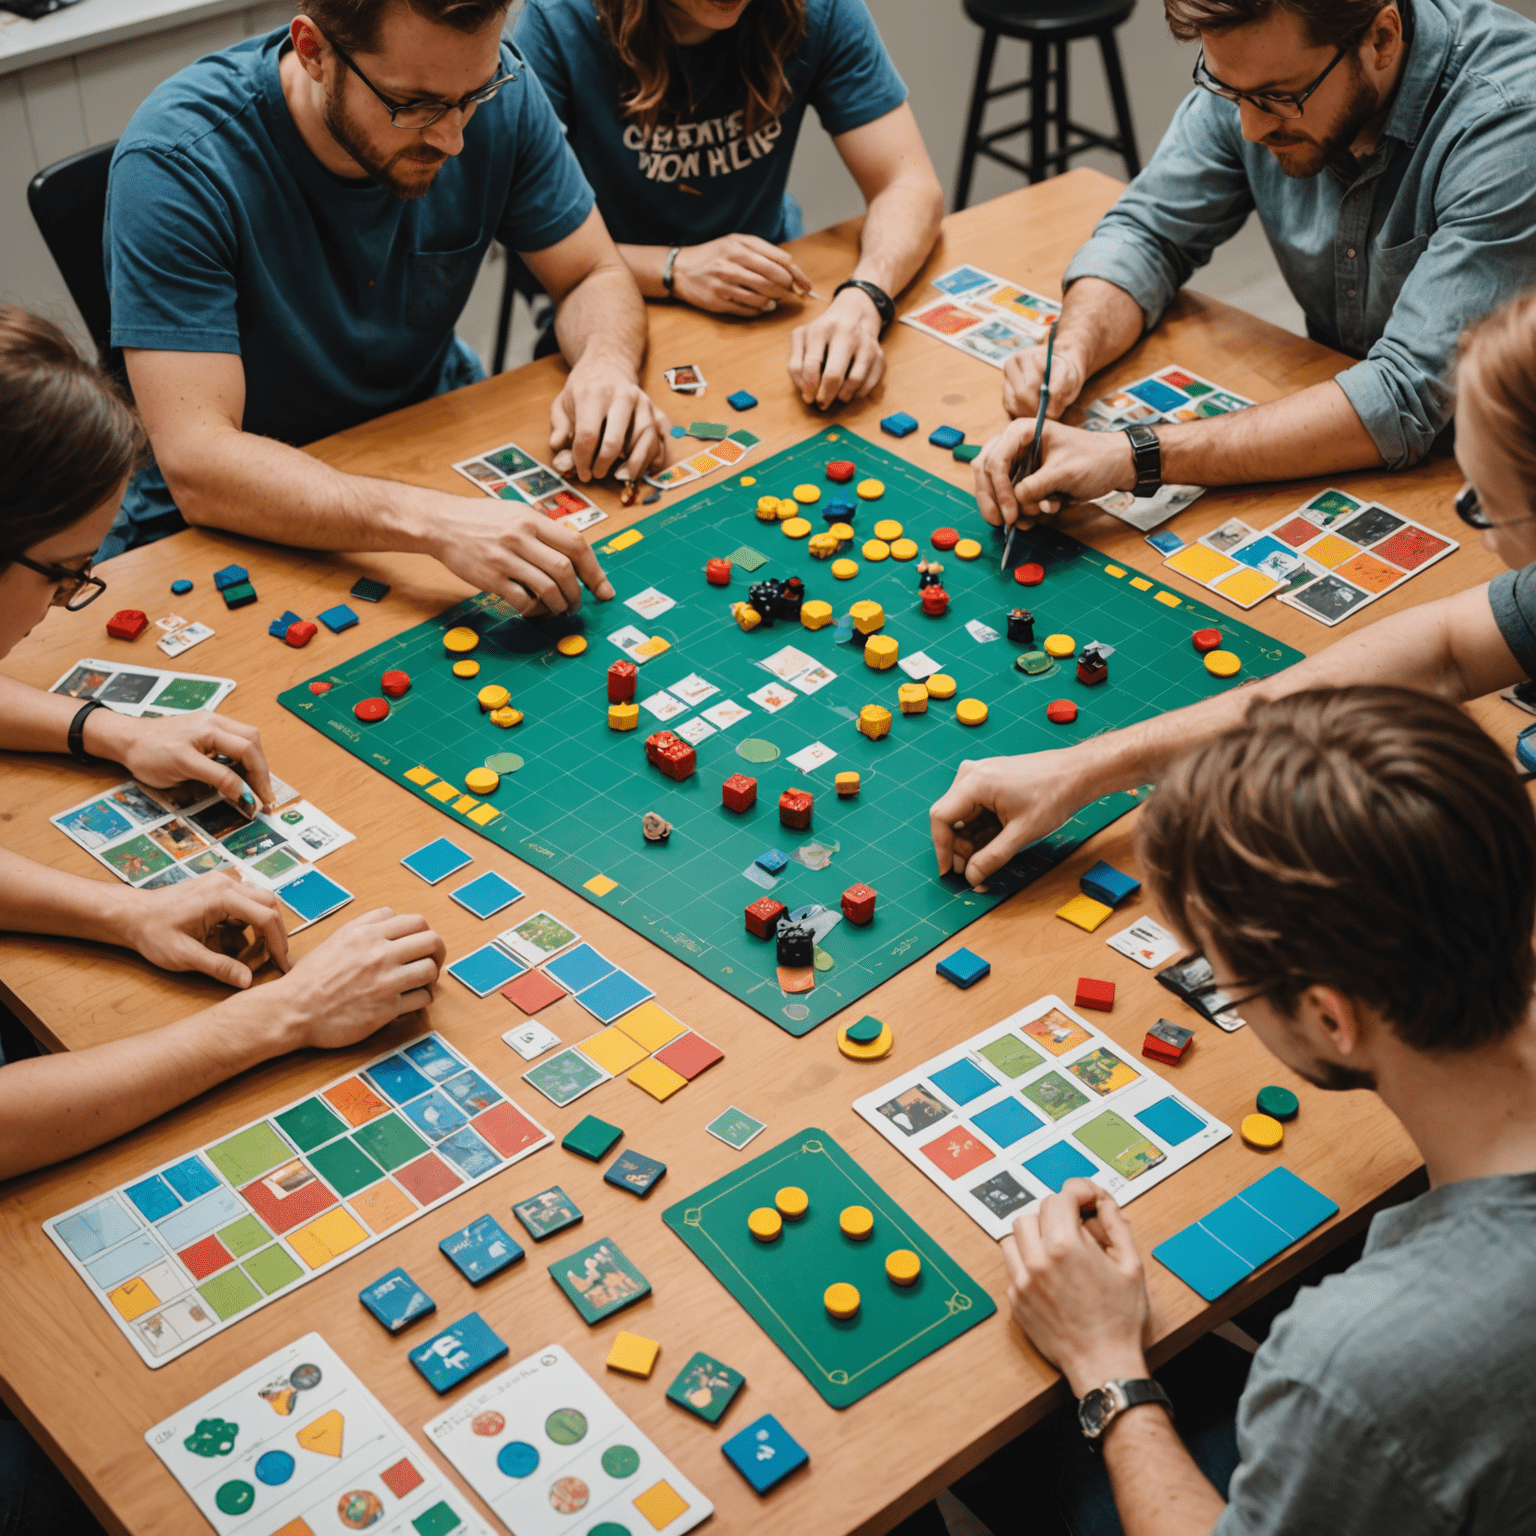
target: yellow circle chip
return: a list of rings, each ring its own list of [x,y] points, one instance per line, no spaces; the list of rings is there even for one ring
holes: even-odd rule
[[[1271,1150],[1280,1146],[1284,1138],[1284,1129],[1282,1123],[1266,1114],[1254,1113],[1245,1117],[1240,1123],[1240,1134],[1244,1142],[1259,1150]]]
[[[775,1205],[781,1216],[788,1220],[797,1221],[804,1217],[809,1207],[809,1197],[804,1189],[794,1186],[787,1186],[778,1190],[775,1196]]]
[[[492,769],[481,766],[469,770],[465,776],[465,787],[469,792],[483,797],[493,793],[499,786],[501,776]]]
[[[861,600],[851,606],[849,614],[855,628],[859,633],[868,635],[878,630],[883,626],[885,617],[882,605],[872,600]]]
[[[890,543],[903,535],[903,526],[899,521],[892,519],[883,519],[876,522],[873,529],[874,536]]]
[[[555,646],[557,650],[562,656],[573,657],[584,653],[588,647],[588,643],[584,636],[577,634],[562,636]]]
[[[954,696],[957,686],[955,679],[947,674],[935,673],[926,678],[924,685],[930,696],[935,699],[946,700]]]
[[[862,545],[862,553],[865,559],[875,562],[882,561],[889,557],[891,552],[889,544],[878,538],[871,538]]]
[[[751,475],[744,475],[739,479],[739,484],[743,487],[750,487],[756,484],[756,477]]]
[[[507,705],[490,711],[488,717],[491,722],[501,728],[509,728],[520,723],[524,717],[523,712],[511,706]]]
[[[816,630],[830,624],[834,617],[832,605],[824,600],[812,599],[802,603],[800,620],[803,626],[811,630]]]
[[[968,698],[959,702],[956,707],[956,719],[964,726],[978,726],[988,719],[988,706],[980,700]]]
[[[455,676],[462,679],[470,679],[476,677],[480,670],[480,663],[472,659],[464,659],[453,663],[452,670]]]
[[[800,511],[799,504],[791,498],[780,498],[776,505],[776,515],[781,520],[786,520],[799,516]]]
[[[472,629],[465,627],[456,627],[446,632],[443,638],[444,649],[454,653],[466,653],[476,648],[480,642],[480,635]]]
[[[880,1034],[874,1041],[867,1043],[854,1042],[848,1038],[846,1027],[840,1028],[837,1037],[838,1048],[843,1055],[853,1060],[871,1060],[880,1059],[889,1054],[893,1044],[894,1038],[889,1026],[884,1025]]]
[[[748,1218],[748,1228],[754,1238],[761,1242],[771,1242],[779,1236],[782,1229],[782,1218],[777,1210],[767,1207],[761,1207],[752,1211]]]
[[[841,580],[848,580],[857,575],[859,568],[857,561],[846,558],[840,558],[833,561],[830,568],[834,578]]]
[[[842,1210],[839,1217],[839,1226],[844,1235],[855,1240],[862,1241],[868,1238],[873,1232],[874,1220],[872,1212],[864,1206],[852,1205]]]
[[[806,505],[814,504],[821,499],[821,489],[814,484],[807,483],[796,486],[791,494],[796,502]]]
[[[845,1320],[853,1318],[859,1311],[861,1299],[857,1288],[845,1282],[838,1282],[828,1287],[824,1294],[824,1304],[827,1311],[834,1319]]]
[[[921,1260],[915,1252],[907,1249],[897,1249],[890,1253],[885,1260],[885,1268],[887,1275],[892,1282],[901,1286],[909,1286],[917,1280],[921,1272]]]
[[[1223,678],[1233,676],[1240,670],[1241,664],[1240,660],[1234,653],[1220,649],[1207,652],[1203,661],[1206,669],[1212,675]]]
[[[1043,648],[1048,655],[1058,660],[1072,656],[1076,650],[1075,640],[1069,635],[1057,633],[1046,636],[1043,642]]]
[[[812,525],[807,519],[797,516],[784,521],[781,526],[785,536],[792,539],[799,539],[807,537],[811,533]]]
[[[862,500],[876,500],[883,496],[885,489],[884,483],[877,479],[869,478],[859,482],[856,488],[856,495]]]
[[[510,700],[510,691],[503,686],[492,684],[479,689],[477,701],[482,711],[489,712],[507,705]]]
[[[981,553],[981,546],[979,542],[973,539],[966,538],[960,540],[955,546],[953,552],[956,558],[968,561],[977,559]]]
[[[892,558],[901,561],[909,561],[915,558],[919,552],[919,548],[916,542],[907,537],[895,539],[891,544],[890,551]]]
[[[838,539],[839,543],[847,543],[852,541],[855,535],[853,527],[845,522],[832,523],[827,532]]]
[[[766,495],[758,498],[756,505],[756,510],[758,514],[776,518],[779,501],[778,497],[771,495]]]

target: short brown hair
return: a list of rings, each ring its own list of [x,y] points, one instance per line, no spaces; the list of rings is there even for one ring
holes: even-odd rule
[[[369,53],[374,50],[386,14],[393,5],[403,4],[424,17],[467,34],[477,32],[494,18],[504,17],[511,0],[297,0],[298,9],[314,23],[329,41],[347,53]]]
[[[1204,31],[1218,32],[1264,20],[1276,10],[1287,10],[1300,18],[1312,42],[1318,46],[1348,47],[1360,42],[1378,14],[1393,0],[1164,0],[1167,21],[1172,34],[1181,42],[1192,42]]]
[[[1459,369],[1463,394],[1469,385],[1476,390],[1478,401],[1505,454],[1528,489],[1528,498],[1536,509],[1536,288],[1502,306],[1469,328],[1462,337]]]
[[[75,524],[111,495],[138,463],[145,445],[138,417],[114,383],[53,322],[18,308],[0,305],[0,563]]]
[[[1244,724],[1184,757],[1166,775],[1142,813],[1138,844],[1149,886],[1171,922],[1187,937],[1207,940],[1235,972],[1230,979],[1244,991],[1264,991],[1289,1015],[1308,985],[1328,985],[1379,1010],[1406,1044],[1424,1051],[1466,1049],[1502,1038],[1525,1020],[1536,980],[1536,822],[1526,790],[1496,744],[1461,709],[1431,696],[1396,688],[1364,687],[1303,692],[1251,706]]]

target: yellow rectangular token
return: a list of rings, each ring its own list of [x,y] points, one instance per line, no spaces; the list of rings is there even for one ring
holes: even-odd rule
[[[648,1053],[657,1050],[684,1032],[685,1026],[652,1001],[647,1001],[620,1018],[615,1025]]]
[[[344,1207],[329,1212],[287,1237],[289,1244],[310,1269],[318,1269],[333,1258],[366,1240],[368,1233]]]
[[[1200,544],[1192,544],[1170,556],[1165,563],[1167,567],[1204,584],[1236,568],[1238,562],[1226,555]]]
[[[652,1058],[648,1058],[637,1065],[628,1075],[628,1081],[641,1088],[659,1101],[664,1101],[686,1084],[687,1079],[663,1063]]]
[[[1330,569],[1343,563],[1360,552],[1360,547],[1345,539],[1333,534],[1329,534],[1317,540],[1306,548],[1306,557]]]
[[[1149,590],[1154,586],[1153,582],[1144,577],[1136,577],[1131,580],[1130,585],[1134,588],[1144,591]]]
[[[1106,574],[1118,579],[1124,577],[1127,573],[1125,569],[1116,565],[1111,564],[1104,567]]]
[[[1249,608],[1282,586],[1279,581],[1258,571],[1245,567],[1212,583],[1212,590],[1242,607]]]
[[[659,636],[654,636],[635,647],[634,653],[637,657],[648,659],[664,652],[670,648],[670,642]]]
[[[1181,598],[1170,592],[1162,591],[1155,594],[1155,600],[1171,608],[1178,608],[1181,604]]]
[[[616,1336],[605,1363],[608,1368],[642,1378],[649,1378],[660,1350],[660,1343],[626,1331],[620,1331]]]
[[[610,1027],[596,1035],[580,1042],[579,1047],[584,1054],[610,1074],[616,1076],[634,1066],[647,1055],[646,1051],[624,1032],[615,1027]]]
[[[606,876],[599,874],[585,882],[583,887],[599,897],[605,896],[617,887],[617,882]]]
[[[429,796],[441,802],[445,802],[457,796],[459,792],[454,785],[446,781],[441,781],[427,790]]]
[[[701,475],[708,474],[719,467],[719,461],[710,452],[706,451],[695,456],[686,462],[686,466],[695,470]]]
[[[481,804],[478,808],[468,813],[468,819],[481,826],[485,826],[497,817],[499,813],[496,808],[488,804]]]
[[[1109,906],[1080,893],[1056,911],[1055,915],[1090,933],[1112,914],[1113,909]]]
[[[453,810],[462,813],[467,813],[477,807],[481,802],[467,795],[463,795],[453,803]]]
[[[667,1481],[662,1480],[632,1500],[634,1506],[657,1531],[665,1529],[680,1515],[687,1512],[690,1507],[685,1500]]]
[[[159,1304],[159,1299],[143,1277],[139,1277],[125,1282],[109,1293],[108,1299],[125,1321],[131,1321]]]
[[[439,777],[434,771],[424,766],[418,766],[407,771],[404,775],[406,779],[420,786],[428,785]]]
[[[639,542],[643,539],[643,534],[639,531],[632,528],[619,534],[612,539],[603,547],[605,553],[616,553],[628,548]]]

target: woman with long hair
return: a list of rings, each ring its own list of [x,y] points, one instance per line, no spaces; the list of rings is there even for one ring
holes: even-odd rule
[[[878,383],[884,364],[879,337],[894,315],[893,300],[925,260],[938,234],[942,193],[899,78],[863,0],[527,0],[514,34],[556,108],[608,226],[644,295],[743,318],[774,311],[782,302],[810,302],[821,312],[793,332],[788,370],[804,401],[822,406],[864,396]],[[867,202],[858,263],[824,304],[782,243],[804,233],[800,209],[785,187],[806,107],[814,108]]]

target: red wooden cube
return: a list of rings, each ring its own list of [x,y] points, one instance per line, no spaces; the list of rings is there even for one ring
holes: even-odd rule
[[[763,895],[745,908],[745,924],[747,931],[764,940],[774,938],[780,922],[787,914],[787,906],[769,896]]]
[[[607,698],[610,703],[623,703],[633,699],[636,691],[637,677],[637,666],[628,660],[619,660],[611,664],[607,672]]]
[[[861,926],[871,921],[873,915],[877,897],[875,890],[863,884],[856,884],[846,889],[841,898],[841,909],[844,915],[850,922]]]
[[[675,738],[671,742],[659,748],[655,761],[662,773],[676,781],[681,781],[693,773],[696,767],[696,752],[693,746]]]
[[[287,644],[295,648],[302,648],[317,634],[317,626],[313,621],[301,620],[289,625],[283,635]]]
[[[663,747],[670,744],[681,744],[680,738],[670,731],[663,730],[652,734],[646,739],[645,746],[646,755],[649,762],[656,764],[659,760],[658,754]]]
[[[757,780],[753,777],[734,772],[722,785],[722,802],[725,807],[742,814],[750,809],[755,803],[757,791]]]
[[[1142,1054],[1147,1057],[1169,1065],[1176,1065],[1182,1060],[1183,1050],[1172,1047],[1148,1033],[1143,1043]]]
[[[807,830],[811,824],[814,796],[804,789],[792,788],[784,791],[779,798],[779,818],[782,825],[797,830]]]
[[[1115,995],[1115,983],[1087,978],[1080,978],[1077,984],[1075,1003],[1077,1007],[1109,1012],[1113,1006]]]
[[[131,641],[137,638],[148,625],[147,617],[143,611],[129,609],[119,611],[113,615],[106,625],[107,632],[110,637]]]
[[[719,586],[726,586],[730,584],[732,569],[732,562],[725,558],[710,558],[706,565],[706,579],[709,584]]]
[[[1146,1034],[1142,1049],[1143,1055],[1170,1065],[1178,1064],[1192,1041],[1194,1031],[1187,1027],[1174,1024],[1165,1019],[1159,1019]]]

